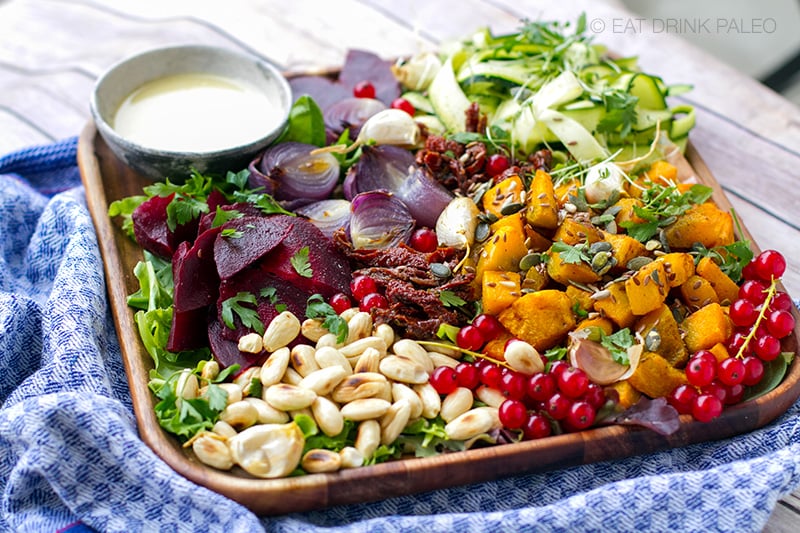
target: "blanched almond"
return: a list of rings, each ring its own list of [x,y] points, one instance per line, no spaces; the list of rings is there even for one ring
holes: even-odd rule
[[[375,398],[366,398],[352,401],[342,406],[341,413],[344,418],[356,421],[360,421],[378,418],[382,416],[388,411],[392,404],[386,400]]]
[[[297,337],[300,333],[301,325],[297,317],[292,313],[288,311],[284,311],[270,321],[263,336],[263,348],[268,352],[273,352],[287,345]]]
[[[276,409],[287,411],[303,409],[310,406],[318,395],[313,390],[294,385],[280,383],[271,386],[266,389],[264,396],[264,400]]]

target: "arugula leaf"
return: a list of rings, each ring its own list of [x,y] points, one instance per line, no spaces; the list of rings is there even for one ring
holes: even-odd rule
[[[234,296],[223,301],[221,314],[224,324],[231,329],[235,329],[234,318],[234,313],[238,316],[245,327],[255,330],[259,335],[263,335],[265,331],[264,325],[261,321],[256,310],[241,305],[245,304],[257,305],[256,297],[251,293],[247,292],[239,292]]]
[[[439,294],[439,298],[442,303],[445,307],[459,307],[465,305],[467,302],[461,298],[452,291],[448,290],[442,290]]]
[[[314,145],[320,147],[324,146],[326,142],[325,126],[322,112],[317,103],[309,95],[304,95],[299,97],[292,107],[290,111],[287,128],[278,140],[279,143],[293,141]]]
[[[135,239],[133,227],[132,214],[134,210],[149,198],[143,195],[137,195],[124,198],[113,202],[109,205],[108,216],[112,218],[118,216],[123,217],[122,225],[122,229],[130,238]]]
[[[560,256],[563,263],[568,264],[577,264],[583,262],[590,262],[591,260],[586,251],[586,247],[582,245],[573,246],[565,243],[562,241],[556,241],[551,248],[551,252],[558,253]]]
[[[290,263],[297,274],[306,278],[313,278],[313,272],[309,260],[309,247],[305,246],[298,250],[290,259]]]
[[[322,325],[326,329],[337,336],[337,342],[342,342],[347,338],[348,332],[348,324],[343,318],[336,313],[332,306],[326,302],[320,294],[314,294],[307,300],[306,317],[313,319],[320,318],[324,319]]]

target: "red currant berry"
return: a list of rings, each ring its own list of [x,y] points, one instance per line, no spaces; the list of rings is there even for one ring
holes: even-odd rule
[[[584,371],[578,368],[570,367],[560,373],[557,379],[558,389],[564,394],[570,398],[574,399],[578,398],[584,394],[588,388],[590,382]]]
[[[500,154],[492,154],[487,160],[485,169],[488,176],[493,178],[501,174],[510,167],[510,162],[507,156]]]
[[[689,385],[678,385],[667,398],[667,401],[677,410],[679,414],[691,414],[693,405],[698,395],[697,389]]]
[[[740,299],[746,299],[757,305],[761,305],[766,299],[768,288],[762,280],[747,280],[740,286],[738,294]]]
[[[594,422],[596,414],[595,408],[588,403],[583,401],[576,401],[570,408],[566,420],[572,428],[579,430],[585,429],[591,426]]]
[[[737,354],[741,350],[745,343],[747,338],[747,333],[741,331],[737,331],[728,339],[726,348],[729,354],[733,355]],[[749,351],[751,346],[748,343],[748,346],[744,348],[744,352]]]
[[[383,295],[379,293],[370,293],[362,298],[359,303],[359,310],[365,312],[370,312],[374,308],[387,309],[389,305],[387,298]]]
[[[376,91],[374,85],[370,82],[365,80],[356,84],[353,89],[353,96],[357,98],[376,98]]]
[[[689,361],[685,369],[686,376],[689,383],[697,387],[702,387],[712,382],[716,374],[717,361],[715,356],[710,352],[706,350],[701,350],[696,353]]]
[[[545,437],[550,436],[552,432],[552,428],[549,421],[546,416],[536,413],[529,416],[523,427],[523,434],[525,439],[532,440]]]
[[[777,291],[774,295],[772,300],[769,305],[769,311],[780,310],[791,311],[793,304],[791,299],[788,294],[782,291]]]
[[[336,313],[340,314],[353,306],[351,299],[346,294],[342,293],[337,293],[331,296],[329,303]]]
[[[515,371],[509,371],[504,373],[501,379],[501,390],[506,397],[517,400],[521,400],[524,399],[527,393],[527,380],[525,376]]]
[[[773,279],[778,279],[784,274],[786,267],[786,261],[782,254],[774,250],[766,250],[758,255],[753,261],[756,274],[763,280],[769,282]]]
[[[412,248],[420,252],[429,253],[435,251],[438,247],[438,239],[434,230],[426,227],[422,227],[415,230],[410,237],[409,244]]]
[[[753,356],[747,356],[742,359],[745,369],[745,377],[742,383],[747,386],[753,386],[760,382],[764,374],[764,366],[762,361],[760,358]]]
[[[725,402],[725,405],[733,405],[738,403],[742,400],[744,396],[745,388],[743,384],[737,384],[733,385],[727,385],[727,393]]]
[[[554,420],[562,420],[567,417],[572,404],[571,400],[561,393],[557,392],[547,400],[545,406],[548,413]]]
[[[483,366],[480,370],[480,382],[489,387],[500,391],[503,374],[501,368],[493,364]]]
[[[458,386],[458,378],[454,369],[447,366],[441,366],[436,368],[429,378],[429,382],[440,395],[447,395],[454,391]]]
[[[480,381],[478,368],[473,364],[461,362],[454,369],[457,376],[458,386],[473,390],[478,386]]]
[[[736,326],[743,327],[751,327],[755,322],[759,313],[755,305],[749,299],[736,299],[731,305],[729,315],[731,320]]]
[[[777,358],[780,353],[781,349],[780,341],[775,336],[768,334],[766,334],[757,338],[753,346],[753,351],[758,358],[763,361],[771,361]]]
[[[563,371],[564,371],[571,366],[566,361],[560,360],[552,362],[550,366],[549,373],[553,375],[553,377],[557,379]]]
[[[498,337],[503,330],[503,326],[495,316],[487,314],[479,314],[473,319],[472,324],[482,332],[487,342]]]
[[[720,401],[724,403],[727,398],[727,388],[717,380],[714,380],[713,382],[701,388],[701,394],[710,394],[716,396]]]
[[[361,275],[354,278],[351,282],[350,286],[352,294],[356,300],[361,300],[368,294],[378,292],[377,285],[374,279],[368,276]]]
[[[390,108],[397,109],[404,111],[413,117],[415,113],[415,109],[413,105],[407,100],[403,98],[397,98],[391,102]]]
[[[456,336],[456,344],[463,349],[473,351],[478,351],[483,345],[485,341],[483,334],[480,329],[479,329],[473,325],[468,325],[461,328]]]
[[[783,310],[776,310],[769,313],[767,321],[767,328],[772,335],[778,339],[782,339],[791,333],[795,326],[795,320],[790,312]]]
[[[721,414],[723,407],[723,402],[717,397],[711,394],[700,394],[693,403],[692,414],[695,419],[702,422],[708,422],[719,416]]]
[[[508,399],[501,404],[498,410],[499,419],[502,425],[509,429],[517,429],[522,428],[528,418],[527,414],[527,410],[525,406],[521,401],[513,399]]]
[[[717,368],[717,374],[720,381],[724,384],[729,386],[741,384],[744,379],[745,373],[745,368],[742,360],[734,357],[730,357],[718,363]]]
[[[543,402],[548,400],[556,391],[556,381],[552,374],[536,373],[531,376],[528,381],[527,393],[530,398],[534,400]]]
[[[582,400],[588,403],[597,410],[604,406],[606,402],[605,392],[601,386],[594,383],[590,383],[585,393],[582,397]]]
[[[758,279],[758,276],[755,270],[755,265],[753,260],[743,267],[742,272],[742,280],[751,280]]]

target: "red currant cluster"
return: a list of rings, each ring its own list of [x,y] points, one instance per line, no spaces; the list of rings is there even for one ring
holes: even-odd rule
[[[380,292],[374,279],[364,275],[355,277],[350,284],[351,293],[356,300],[361,311],[369,312],[373,308],[387,308],[389,304],[387,298]],[[336,293],[330,297],[329,303],[336,313],[340,314],[353,306],[353,302],[349,296],[343,293]]]
[[[357,98],[376,98],[376,90],[374,86],[371,82],[365,80],[358,83],[353,87],[353,96]],[[397,109],[404,111],[413,117],[415,113],[415,108],[409,101],[403,98],[396,98],[391,103],[390,108]]]
[[[729,315],[735,328],[726,345],[727,354],[718,355],[708,350],[700,350],[691,357],[685,369],[688,385],[677,386],[667,399],[680,414],[690,414],[699,421],[707,422],[720,415],[725,405],[732,405],[741,401],[745,392],[745,387],[757,385],[765,374],[764,364],[777,358],[781,351],[781,340],[792,332],[796,323],[790,311],[793,304],[786,293],[776,290],[776,284],[785,271],[786,263],[782,255],[773,249],[761,253],[743,269],[744,282],[740,287],[738,297],[730,306]]]

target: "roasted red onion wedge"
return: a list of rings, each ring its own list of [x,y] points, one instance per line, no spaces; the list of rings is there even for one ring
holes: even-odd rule
[[[351,202],[350,237],[355,249],[371,249],[392,247],[407,241],[414,227],[414,221],[405,204],[392,194],[384,191],[371,191],[356,195]]]
[[[340,170],[338,161],[332,154],[323,152],[313,152],[318,148],[312,145],[296,142],[285,142],[266,149],[257,166],[257,170],[271,181],[274,186],[274,197],[279,200],[294,200],[298,199],[313,200],[320,200],[328,197],[335,187],[338,181]],[[251,173],[251,186],[254,178]]]
[[[349,200],[339,199],[328,199],[311,203],[296,209],[295,213],[306,218],[318,228],[319,228],[326,237],[331,238],[336,230],[341,228],[348,229],[351,207]]]

